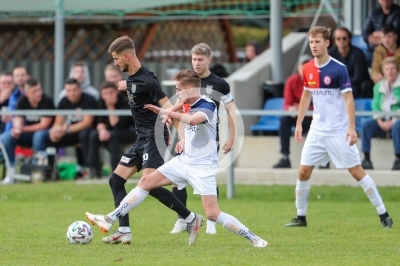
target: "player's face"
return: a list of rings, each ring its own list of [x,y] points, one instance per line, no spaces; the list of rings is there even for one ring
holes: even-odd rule
[[[129,55],[123,52],[122,52],[119,54],[115,53],[117,52],[112,52],[112,56],[114,61],[114,65],[120,67],[121,71],[124,72],[128,72],[129,65],[128,64]]]
[[[313,35],[310,35],[309,38],[309,45],[312,53],[314,57],[319,57],[323,56],[327,53],[327,49],[329,45],[329,40],[324,40],[322,34],[317,34]]]
[[[38,103],[41,101],[43,93],[42,89],[40,84],[35,85],[37,86],[26,87],[25,93],[27,98],[28,98],[29,102]]]
[[[107,69],[104,74],[105,76],[105,80],[109,82],[115,83],[117,85],[118,82],[122,80],[122,76],[120,72],[111,69]]]
[[[81,93],[81,88],[76,84],[66,84],[65,87],[66,96],[69,101],[73,103],[75,103],[79,101],[81,97],[82,91]]]
[[[176,82],[176,94],[179,100],[183,102],[183,103],[187,103],[189,98],[190,98],[190,90],[186,87],[183,86],[181,82],[177,81]]]
[[[81,66],[75,66],[72,71],[72,77],[77,80],[81,85],[83,81],[85,77],[85,75],[84,68]]]
[[[118,90],[113,88],[103,88],[101,91],[101,97],[104,101],[107,107],[109,105],[114,106],[117,102],[118,94]]]
[[[198,73],[200,76],[209,69],[209,65],[211,61],[211,57],[208,58],[207,56],[203,55],[196,54],[192,54],[192,66],[196,73]]]
[[[24,67],[18,67],[13,70],[13,75],[14,83],[18,85],[19,87],[23,87],[25,83],[29,78],[30,77],[27,71]]]
[[[391,63],[387,63],[389,64],[385,64],[383,68],[383,73],[386,79],[391,83],[395,81],[397,77],[399,72],[398,71],[395,65]]]

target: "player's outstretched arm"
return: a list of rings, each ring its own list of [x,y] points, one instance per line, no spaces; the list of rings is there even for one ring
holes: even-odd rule
[[[158,114],[165,115],[167,115],[173,120],[179,121],[181,123],[194,126],[204,122],[207,120],[206,116],[202,113],[201,112],[197,112],[193,114],[185,114],[168,110],[163,109],[157,106],[151,105],[152,104],[147,104],[143,107]]]
[[[354,145],[357,141],[358,137],[356,132],[355,129],[355,108],[353,95],[351,90],[343,94],[346,103],[346,107],[348,118],[348,122],[349,126],[347,131],[346,138],[349,142],[350,146]]]
[[[295,137],[296,141],[301,141],[303,140],[302,133],[302,125],[306,112],[307,111],[309,107],[311,102],[312,96],[311,92],[308,90],[304,89],[302,95],[299,105],[299,110],[296,124]]]

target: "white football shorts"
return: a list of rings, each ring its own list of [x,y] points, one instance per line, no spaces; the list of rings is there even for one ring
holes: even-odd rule
[[[177,156],[172,159],[157,169],[159,171],[174,184],[177,185],[178,189],[184,189],[187,185],[191,185],[194,189],[193,194],[206,195],[213,195],[217,196],[217,190],[216,192],[217,184],[216,179],[217,165],[189,165],[181,160],[180,156]]]
[[[312,129],[308,134],[304,144],[301,156],[301,160],[300,165],[310,166],[325,165],[331,160],[336,167],[337,168],[343,168],[348,169],[356,166],[361,164],[361,161],[358,148],[356,144],[351,147],[346,139],[346,132],[342,135],[336,136],[326,136],[313,134]]]

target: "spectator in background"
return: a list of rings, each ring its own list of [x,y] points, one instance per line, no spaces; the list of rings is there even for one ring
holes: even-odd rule
[[[258,53],[257,54],[258,42],[256,41],[252,41],[248,43],[245,48],[245,58],[246,62],[250,62],[252,60],[256,57],[257,57]]]
[[[383,79],[374,85],[374,94],[372,106],[372,111],[383,111],[387,112],[392,111],[400,111],[400,84],[399,63],[395,57],[386,57],[383,62],[383,71],[384,75]],[[374,118],[363,123],[362,128],[362,150],[364,153],[364,159],[361,166],[365,169],[374,169],[370,158],[371,144],[371,140],[373,136],[381,132],[387,132],[391,131],[394,144],[394,151],[396,158],[392,168],[392,170],[400,170],[400,121],[399,116],[385,116],[375,115]]]
[[[9,159],[10,167],[7,171],[7,177],[3,180],[2,184],[11,184],[15,182],[12,177],[15,171],[14,165],[15,163],[15,155],[14,150],[17,145],[32,147],[35,152],[40,151],[46,151],[46,142],[42,140],[47,138],[49,134],[48,128],[49,129],[54,118],[50,116],[30,115],[28,110],[38,110],[55,109],[54,103],[52,98],[44,93],[39,82],[35,78],[30,78],[26,83],[24,87],[25,95],[21,97],[16,106],[16,110],[27,110],[27,116],[16,116],[13,120],[13,126],[11,130],[1,135],[0,137],[6,152]]]
[[[4,72],[0,73],[0,109],[8,108],[9,100],[11,94],[15,86],[13,80],[13,76],[11,72]],[[7,124],[2,121],[0,121],[0,134],[4,132],[6,125]]]
[[[330,56],[347,66],[348,72],[352,86],[353,97],[356,98],[364,97],[367,98],[372,98],[372,92],[373,84],[371,80],[369,75],[367,62],[364,54],[362,50],[356,47],[351,44],[352,33],[346,28],[342,27],[338,27],[333,31],[334,47],[330,48],[328,52]]]
[[[398,37],[396,30],[392,24],[388,24],[383,27],[382,32],[383,32],[382,43],[375,48],[373,55],[371,74],[374,82],[375,83],[379,82],[383,77],[383,62],[385,58],[394,56],[400,64],[400,48],[397,43]]]
[[[18,66],[13,69],[13,77],[14,83],[16,87],[13,90],[9,98],[8,109],[11,110],[15,110],[18,100],[23,96],[24,92],[24,85],[26,81],[30,78],[30,74],[28,69],[24,66]],[[3,122],[7,123],[6,126],[5,131],[9,131],[12,127],[12,121],[11,123],[12,117],[10,116],[3,116],[2,119]]]
[[[304,84],[303,81],[303,65],[311,60],[313,58],[310,56],[305,54],[299,58],[298,67],[298,72],[292,75],[287,79],[284,90],[284,109],[288,111],[298,111],[300,101],[303,91]],[[290,138],[292,135],[292,127],[296,125],[297,116],[282,116],[280,120],[279,137],[280,135],[281,151],[282,157],[278,163],[272,167],[275,168],[291,168],[291,163],[289,159],[290,149],[289,151],[290,143]],[[310,127],[312,118],[306,117],[302,124],[304,132],[308,131]]]
[[[75,79],[70,78],[65,81],[64,86],[65,96],[60,101],[58,105],[58,109],[63,110],[77,110],[76,114],[66,117],[62,115],[57,115],[54,123],[49,132],[49,137],[46,141],[50,146],[59,147],[66,147],[81,144],[82,149],[77,155],[78,164],[77,169],[77,178],[83,177],[83,171],[82,167],[86,165],[85,161],[88,157],[88,143],[89,135],[94,123],[94,115],[80,115],[78,110],[87,109],[97,109],[97,104],[95,98],[88,94],[84,93],[80,87],[80,83]]]
[[[112,64],[108,64],[105,68],[104,72],[105,80],[106,81],[114,83],[118,88],[118,82],[122,80],[123,80],[123,75],[119,67],[116,66]]]
[[[221,78],[225,78],[229,76],[229,74],[226,69],[222,64],[218,64],[214,65],[211,69],[210,67],[210,71],[216,75]]]
[[[91,85],[91,81],[90,74],[89,70],[86,64],[82,62],[77,62],[71,66],[70,71],[69,77],[78,81],[81,89],[83,93],[90,95],[96,99],[96,100],[99,99],[99,91]],[[58,98],[59,102],[64,96],[65,98],[66,94],[65,90],[62,90]]]
[[[383,34],[381,30],[384,25],[389,24],[393,24],[396,29],[397,36],[400,34],[400,6],[394,4],[394,0],[378,0],[379,6],[372,10],[365,22],[363,30],[363,36],[364,40],[368,45],[371,52],[375,49],[375,47],[381,43]]]
[[[133,119],[129,116],[119,116],[109,114],[111,115],[98,117],[97,128],[91,130],[89,142],[88,162],[91,169],[91,175],[99,178],[102,176],[100,158],[99,153],[100,145],[105,145],[110,152],[111,156],[111,168],[115,170],[119,163],[121,156],[121,144],[135,143],[137,137],[135,131],[135,127]],[[107,82],[102,83],[100,90],[100,98],[98,102],[100,109],[115,110],[128,110],[129,106],[128,101],[126,96],[119,93],[118,88],[113,82]]]

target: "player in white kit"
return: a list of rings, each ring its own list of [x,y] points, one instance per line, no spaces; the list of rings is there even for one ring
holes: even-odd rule
[[[173,121],[178,130],[181,139],[176,148],[180,154],[151,173],[142,177],[137,185],[121,202],[120,206],[107,215],[94,215],[87,212],[86,216],[92,224],[99,226],[102,231],[108,231],[116,220],[125,215],[131,210],[139,205],[147,196],[150,190],[158,187],[175,184],[180,190],[190,184],[194,189],[194,194],[200,194],[205,212],[208,219],[217,222],[230,231],[247,239],[255,247],[266,247],[268,243],[253,233],[234,217],[220,210],[217,203],[216,180],[216,174],[218,166],[217,144],[216,139],[217,113],[216,104],[208,98],[200,95],[200,76],[193,70],[182,70],[175,75],[177,96],[184,103],[190,103],[190,109],[188,113],[173,112],[154,105],[148,104],[144,107],[156,113],[169,116]],[[188,219],[195,219],[195,223],[188,224],[188,231],[190,232],[189,245],[194,245],[204,218],[191,212]]]
[[[357,134],[355,130],[355,109],[350,80],[346,66],[329,56],[327,51],[330,41],[330,32],[327,28],[318,26],[311,29],[308,33],[310,46],[314,59],[304,65],[303,69],[304,91],[300,102],[298,118],[296,124],[295,137],[296,141],[302,141],[302,123],[312,98],[314,107],[312,123],[302,151],[299,173],[296,188],[296,199],[297,217],[284,226],[288,227],[307,226],[306,217],[310,187],[310,177],[315,165],[324,165],[332,160],[336,167],[348,169],[350,173],[359,183],[372,203],[376,207],[382,227],[392,228],[393,222],[388,213],[376,186],[371,177],[365,173],[362,167],[359,152],[356,145],[357,139]]]

